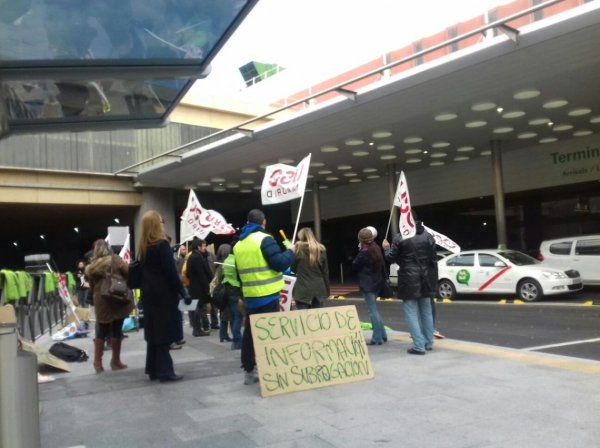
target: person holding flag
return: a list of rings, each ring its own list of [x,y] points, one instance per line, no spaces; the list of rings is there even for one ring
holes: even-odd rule
[[[241,281],[242,293],[247,314],[257,314],[279,312],[279,305],[280,293],[284,286],[283,273],[293,263],[295,245],[290,245],[283,253],[273,237],[265,232],[266,220],[265,214],[260,209],[254,209],[249,212],[246,225],[242,228],[239,240],[235,245],[233,249],[237,271]],[[254,347],[252,337],[251,326],[248,322],[244,327],[241,356],[242,366],[245,371],[244,384],[249,385],[258,381],[258,377],[255,371],[256,364]]]
[[[385,258],[388,263],[398,263],[398,297],[402,299],[406,322],[412,338],[413,346],[407,350],[409,354],[422,355],[433,348],[433,339],[434,327],[431,303],[431,298],[435,295],[437,287],[437,264],[435,248],[435,241],[432,235],[426,231],[421,221],[417,221],[415,213],[411,210],[410,221],[414,227],[415,235],[406,239],[401,232],[394,237],[392,246],[386,238],[382,243]]]

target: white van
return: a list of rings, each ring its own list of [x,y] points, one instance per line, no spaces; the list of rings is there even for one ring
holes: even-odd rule
[[[563,269],[573,269],[579,271],[581,277],[584,285],[600,285],[600,234],[596,235],[592,235],[560,238],[541,242],[539,259],[546,265]]]

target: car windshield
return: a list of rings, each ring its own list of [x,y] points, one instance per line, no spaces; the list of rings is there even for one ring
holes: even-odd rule
[[[502,251],[497,254],[507,259],[514,264],[518,266],[537,264],[541,262],[523,253],[516,251]]]

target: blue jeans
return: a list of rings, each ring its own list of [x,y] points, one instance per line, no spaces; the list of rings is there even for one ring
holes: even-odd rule
[[[434,329],[431,302],[429,297],[416,300],[403,300],[403,307],[405,315],[405,320],[413,341],[413,349],[423,351],[427,348],[431,348],[433,344],[433,333]]]
[[[385,328],[377,308],[376,301],[376,293],[364,292],[363,290],[363,294],[371,320],[373,330],[372,339],[371,341],[375,343],[379,343],[387,341],[387,336]]]
[[[229,303],[231,311],[232,321],[231,325],[232,329],[232,336],[234,345],[240,345],[242,340],[241,333],[242,316],[240,311],[239,304],[239,296],[235,295],[229,295]]]

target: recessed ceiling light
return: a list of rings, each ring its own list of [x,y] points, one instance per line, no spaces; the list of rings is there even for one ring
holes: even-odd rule
[[[434,119],[437,121],[448,121],[456,119],[459,116],[455,113],[451,112],[443,112],[445,113],[440,113],[436,115],[435,115]]]
[[[542,144],[548,143],[552,143],[557,141],[558,139],[554,137],[546,137],[548,138],[543,138],[539,140],[539,143],[544,143]]]
[[[334,173],[330,170],[326,169],[322,170],[320,170],[319,169],[318,174],[322,175],[326,175]]]
[[[502,118],[507,119],[512,119],[521,117],[525,115],[525,112],[523,111],[515,110],[513,111],[509,111],[505,112],[502,114]]]
[[[514,99],[521,100],[529,99],[534,98],[540,95],[541,91],[534,89],[526,89],[528,90],[523,90],[516,92],[513,96]]]
[[[432,143],[431,147],[432,146],[434,148],[442,148],[450,146],[450,143],[445,141],[439,141]]]
[[[239,188],[239,184],[235,183],[228,183],[227,182],[226,187],[232,189]]]
[[[241,188],[243,189],[240,189],[240,193],[251,193],[252,191],[252,189],[245,188]]]
[[[348,146],[356,146],[364,144],[364,140],[363,140],[356,138],[350,138],[345,141],[345,144]]]
[[[261,169],[265,169],[271,164],[267,163],[263,163],[259,165],[259,168]]]
[[[202,187],[206,187],[211,185],[211,183],[210,182],[202,181],[197,183],[197,186]]]
[[[581,108],[574,109],[568,112],[568,115],[571,116],[579,116],[586,115],[592,112],[592,109],[583,107]]]
[[[423,160],[419,158],[410,158],[406,160],[406,163],[414,164],[415,163],[419,163]]]
[[[430,166],[440,166],[445,165],[445,162],[441,161],[434,161],[429,163]]]
[[[392,136],[392,132],[388,131],[381,130],[379,131],[375,131],[372,133],[372,137],[377,139],[382,138],[386,138]]]
[[[353,177],[357,176],[357,173],[351,172],[347,172],[343,174],[343,176],[348,177]]]
[[[262,188],[262,186],[261,185],[257,185],[253,187],[253,190],[261,190]]]
[[[471,110],[479,112],[484,111],[490,110],[496,108],[496,104],[492,102],[481,102],[474,104],[471,106]]]
[[[534,118],[536,119],[529,120],[528,124],[534,126],[543,125],[551,122],[552,121],[548,118]]]
[[[246,185],[251,185],[255,183],[256,182],[252,179],[242,179],[240,182],[241,184]]]
[[[377,169],[375,168],[364,168],[362,171],[366,173],[377,172]]]
[[[329,187],[326,185],[319,185],[319,189],[326,189]]]
[[[352,169],[352,166],[350,165],[341,165],[337,166],[337,169],[340,170],[347,170]]]
[[[458,162],[463,161],[469,160],[471,158],[467,156],[455,156],[453,160]]]
[[[512,132],[515,129],[512,127],[501,127],[493,129],[493,133],[498,134],[503,134]]]
[[[379,158],[382,160],[392,160],[397,158],[397,156],[393,154],[385,154],[387,155],[383,155]]]
[[[430,155],[431,158],[442,158],[447,157],[447,153],[441,152],[435,152]]]
[[[353,178],[355,179],[350,179],[349,182],[352,183],[357,183],[362,182],[362,180],[358,178]]]
[[[491,150],[483,150],[485,151],[481,151],[480,154],[482,156],[487,156],[491,155]]]
[[[335,181],[339,180],[339,177],[335,176],[329,176],[325,178],[325,180],[330,181]]]
[[[563,107],[567,105],[568,101],[564,99],[554,99],[548,101],[543,104],[543,108],[548,109],[553,109]]]
[[[566,131],[572,129],[574,126],[570,124],[558,124],[552,127],[553,132],[554,131],[558,131],[558,132],[562,131]]]
[[[579,130],[578,130],[573,133],[573,136],[578,137],[590,135],[593,133],[591,130],[583,129]]]
[[[409,154],[418,154],[422,152],[422,149],[416,148],[409,148],[404,151],[404,153],[408,155]]]
[[[369,152],[367,151],[356,151],[352,152],[352,155],[357,157],[361,157],[369,155]]]
[[[381,177],[377,174],[371,174],[373,175],[369,175],[368,174],[367,179],[377,179]]]
[[[474,150],[476,148],[472,146],[462,146],[458,148],[457,147],[457,152],[469,152]]]
[[[218,192],[223,192],[227,190],[223,187],[217,186],[213,188],[213,191]]]
[[[527,139],[536,137],[538,134],[534,132],[521,132],[523,133],[519,133],[517,136],[518,139]]]
[[[600,123],[600,114],[599,116],[595,116],[590,118],[590,123]]]
[[[307,176],[307,178],[312,178],[310,179],[314,178],[314,175],[313,175],[309,173]]]
[[[473,120],[475,121],[470,121],[465,123],[465,127],[470,128],[477,128],[482,127],[487,125],[487,121],[481,120]]]
[[[326,153],[338,152],[339,148],[335,146],[328,145],[320,148],[321,152]]]
[[[257,170],[253,168],[245,168],[241,170],[242,173],[247,174],[253,174],[257,173]]]
[[[325,163],[321,162],[313,162],[309,165],[312,167],[317,168],[325,166]]]
[[[278,160],[279,163],[286,164],[291,164],[295,162],[293,161],[295,160],[286,158],[282,158]]]
[[[407,137],[402,141],[407,144],[418,143],[424,140],[420,137],[416,136],[409,136],[411,137]]]
[[[215,178],[211,178],[210,181],[214,183],[218,183],[225,182],[225,179],[221,177],[213,177]]]
[[[502,107],[497,107],[496,110],[500,115],[502,113],[504,109]]]
[[[385,151],[394,149],[395,147],[395,145],[391,144],[383,144],[377,146],[377,150]]]

